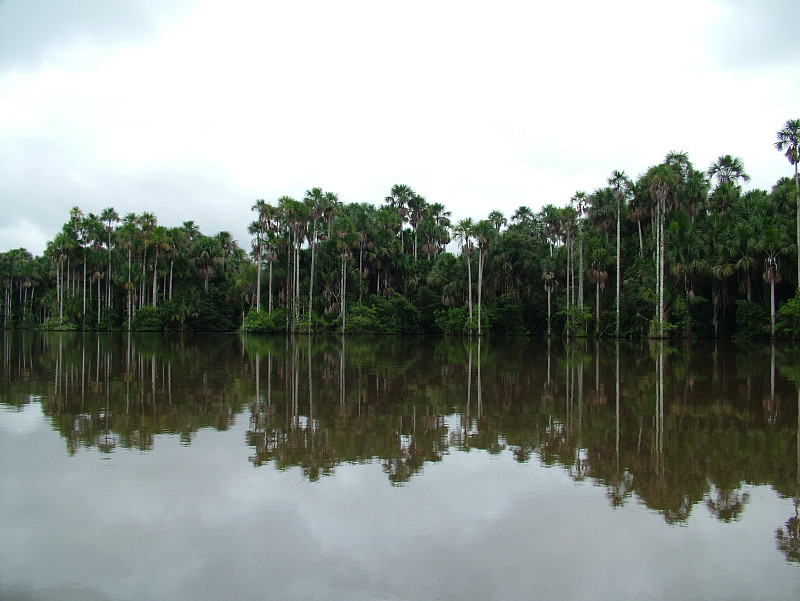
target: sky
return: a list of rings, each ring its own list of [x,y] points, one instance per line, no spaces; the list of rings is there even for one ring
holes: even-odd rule
[[[518,207],[565,206],[576,191],[601,188],[615,169],[636,177],[671,151],[686,151],[696,167],[704,169],[721,154],[741,157],[752,180],[745,187],[770,189],[779,178],[793,173],[787,160],[774,148],[775,134],[788,119],[800,118],[800,49],[794,28],[800,20],[800,3],[795,0],[674,0],[670,3],[635,0],[575,0],[569,3],[518,1],[304,1],[72,0],[0,0],[0,252],[21,246],[39,255],[67,220],[72,206],[97,214],[111,206],[120,214],[151,212],[167,227],[193,220],[207,236],[226,229],[249,251],[253,203],[260,198],[273,203],[284,194],[299,199],[313,186],[337,193],[341,201],[381,204],[394,184],[407,184],[430,202],[440,202],[458,218],[482,219],[495,209],[510,217]]]

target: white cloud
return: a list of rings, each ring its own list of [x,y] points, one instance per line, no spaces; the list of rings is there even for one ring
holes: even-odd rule
[[[11,182],[0,198],[8,220],[34,221],[52,238],[73,204],[93,213],[111,204],[121,212],[151,210],[168,225],[194,218],[208,235],[227,228],[246,246],[250,207],[256,198],[276,199],[283,194],[298,196],[313,185],[337,192],[345,202],[380,202],[394,183],[408,183],[431,201],[443,202],[455,217],[484,217],[489,206],[510,214],[520,205],[565,204],[575,190],[600,188],[614,168],[636,175],[674,149],[686,150],[699,168],[726,152],[743,157],[757,187],[769,187],[788,170],[772,147],[773,134],[792,113],[800,82],[771,57],[747,69],[729,66],[710,43],[724,35],[719,24],[748,9],[733,3],[680,1],[666,6],[620,0],[610,3],[582,2],[542,6],[536,3],[405,2],[401,5],[367,2],[144,4],[128,11],[137,26],[131,34],[117,31],[115,14],[88,19],[90,3],[72,9],[69,22],[80,35],[62,35],[42,47],[43,31],[7,8],[6,15],[30,41],[28,53],[0,73],[0,182]],[[42,250],[41,236],[25,244],[36,253]],[[763,18],[773,23],[778,16],[766,5]],[[213,180],[214,199],[208,199],[208,180]],[[11,239],[3,235],[0,248],[10,247]]]

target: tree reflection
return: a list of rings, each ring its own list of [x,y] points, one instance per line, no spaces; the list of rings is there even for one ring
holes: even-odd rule
[[[300,470],[312,482],[335,472],[339,465],[369,463],[380,466],[389,484],[401,485],[423,473],[426,466],[456,451],[509,454],[520,463],[533,461],[561,469],[573,479],[603,485],[609,504],[618,508],[634,496],[671,523],[686,521],[695,506],[705,506],[719,521],[737,521],[748,506],[747,485],[770,485],[786,498],[797,498],[800,457],[800,426],[794,403],[766,413],[758,399],[796,396],[800,357],[793,347],[673,346],[665,342],[469,339],[249,336],[153,336],[134,334],[89,335],[69,334],[3,336],[0,396],[5,404],[24,403],[35,394],[54,429],[62,435],[70,454],[90,446],[108,454],[123,448],[152,450],[160,435],[175,435],[188,445],[201,428],[227,429],[245,409],[246,453],[253,465]],[[781,540],[792,540],[788,524]]]

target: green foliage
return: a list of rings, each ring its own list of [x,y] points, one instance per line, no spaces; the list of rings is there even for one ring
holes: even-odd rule
[[[47,331],[75,331],[78,329],[77,324],[69,322],[61,322],[56,318],[52,318],[43,322],[39,327],[40,330]]]
[[[736,300],[736,331],[735,338],[739,340],[765,338],[769,336],[769,314],[759,305],[755,303],[749,303],[744,300]]]
[[[486,313],[489,330],[493,333],[507,335],[522,335],[527,333],[523,316],[523,305],[522,301],[519,297],[506,294],[498,297],[486,305],[484,309]]]
[[[683,296],[677,296],[669,311],[669,318],[670,322],[668,329],[671,336],[676,336],[691,337],[693,321],[691,315],[688,304]]]
[[[469,315],[467,310],[462,307],[452,307],[435,310],[434,316],[435,322],[438,328],[446,335],[464,335],[469,333]]]
[[[351,308],[346,317],[346,333],[355,334],[421,334],[423,330],[421,324],[421,312],[402,295],[396,294],[388,298],[381,296],[371,296],[367,302],[357,303]]]
[[[131,324],[131,329],[135,331],[163,331],[164,325],[162,314],[160,308],[149,306],[144,306],[135,313],[134,318]]]
[[[270,313],[264,310],[258,311],[254,308],[251,309],[245,317],[244,322],[239,330],[244,333],[277,333],[286,331],[286,312],[282,309],[274,310]]]
[[[587,337],[590,333],[590,328],[592,327],[593,317],[590,310],[586,305],[582,311],[578,306],[572,306],[568,309],[563,309],[558,312],[559,317],[563,320],[565,335],[570,336]]]
[[[795,296],[784,304],[779,310],[776,316],[776,335],[785,338],[800,339],[800,296]]]

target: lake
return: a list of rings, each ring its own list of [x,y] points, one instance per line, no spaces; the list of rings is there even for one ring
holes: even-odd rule
[[[21,333],[3,334],[0,401],[0,599],[116,600],[327,599],[374,600],[614,599],[800,599],[800,432],[800,349],[796,345],[695,342],[426,338],[323,338],[195,334]]]

